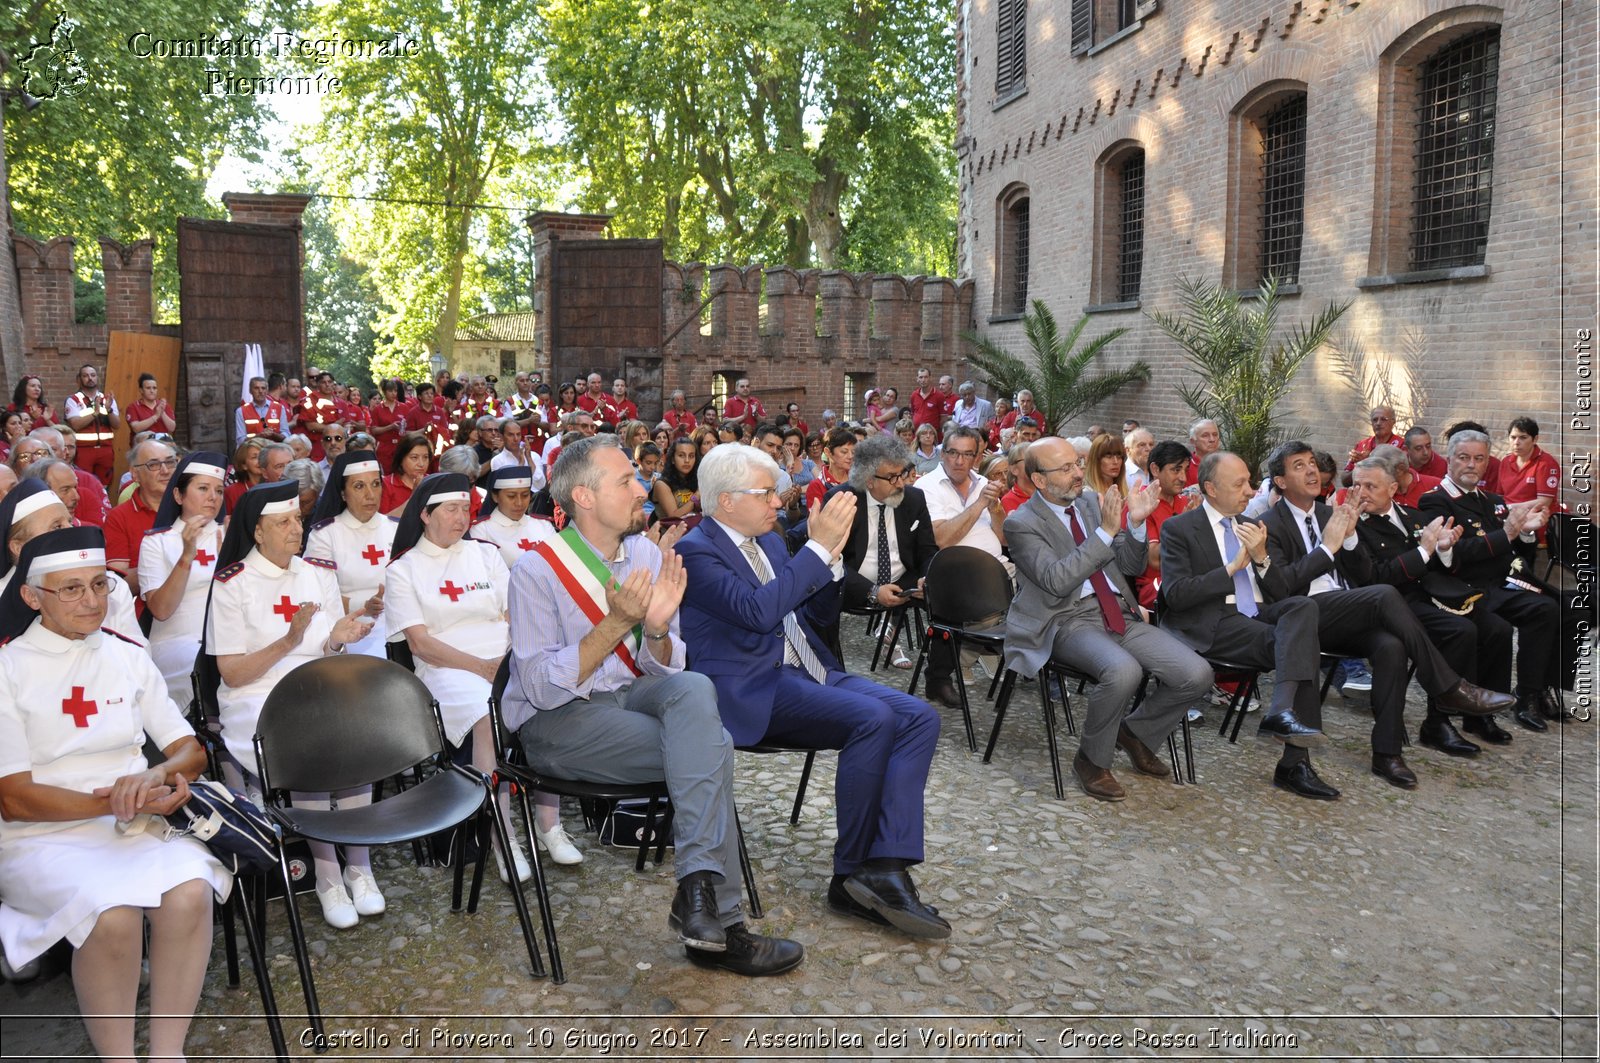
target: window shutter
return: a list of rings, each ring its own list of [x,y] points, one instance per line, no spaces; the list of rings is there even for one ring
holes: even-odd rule
[[[1000,0],[998,5],[997,38],[996,95],[1004,95],[1023,85],[1026,78],[1026,0]]]
[[[1072,0],[1071,9],[1071,52],[1075,55],[1085,53],[1093,44],[1094,0]]]

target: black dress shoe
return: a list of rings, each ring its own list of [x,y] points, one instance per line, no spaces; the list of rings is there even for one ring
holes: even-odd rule
[[[718,907],[713,884],[709,877],[692,875],[680,881],[669,915],[669,927],[679,935],[680,941],[694,949],[710,952],[719,952],[727,947],[727,935],[717,916]]]
[[[843,888],[852,899],[882,916],[897,929],[913,937],[942,939],[950,937],[951,927],[936,911],[920,901],[914,884],[906,870],[878,870],[863,866],[858,868],[844,881]]]
[[[782,938],[750,934],[742,922],[726,928],[726,947],[719,951],[707,950],[691,946],[686,948],[687,958],[697,966],[753,977],[781,974],[799,965],[805,956],[803,946],[798,942]]]
[[[1463,738],[1446,716],[1429,716],[1420,726],[1418,736],[1419,744],[1456,757],[1473,757],[1479,753],[1481,747]]]
[[[1136,769],[1145,774],[1164,777],[1168,774],[1167,766],[1140,740],[1127,728],[1126,724],[1121,724],[1115,744],[1125,751]]]
[[[1336,800],[1340,795],[1340,791],[1321,780],[1308,762],[1303,761],[1287,766],[1281,764],[1275,769],[1273,781],[1275,786],[1303,797],[1320,800]]]
[[[1535,702],[1524,701],[1518,703],[1512,717],[1523,727],[1534,732],[1547,732],[1549,728],[1542,718]]]
[[[1557,696],[1552,690],[1546,689],[1538,700],[1538,705],[1540,712],[1546,720],[1561,722],[1569,721],[1570,717],[1565,708]]]
[[[831,883],[827,891],[826,902],[828,909],[835,914],[856,918],[877,926],[891,926],[888,920],[874,910],[855,901],[844,888],[842,879],[836,882]]]
[[[1258,727],[1257,737],[1272,738],[1287,744],[1308,748],[1324,742],[1324,736],[1320,730],[1302,724],[1294,715],[1292,711],[1284,711],[1264,716]]]
[[[1372,757],[1372,772],[1392,785],[1408,790],[1415,789],[1418,784],[1417,778],[1400,755],[1389,755],[1374,753]]]
[[[1461,714],[1467,716],[1483,716],[1507,709],[1516,703],[1516,698],[1511,695],[1488,690],[1477,686],[1461,678],[1456,685],[1433,698],[1439,711],[1448,714]]]
[[[1463,722],[1462,730],[1482,739],[1489,744],[1503,745],[1512,743],[1512,735],[1500,726],[1494,715],[1485,717],[1467,717]]]
[[[940,680],[931,680],[927,682],[925,690],[925,700],[952,708],[959,709],[961,705],[959,694],[951,680],[947,678]]]

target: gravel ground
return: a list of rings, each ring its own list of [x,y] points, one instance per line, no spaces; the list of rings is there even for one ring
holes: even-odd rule
[[[1406,752],[1422,783],[1414,793],[1394,789],[1368,772],[1370,715],[1364,695],[1329,695],[1318,771],[1345,794],[1333,805],[1302,800],[1270,787],[1275,746],[1218,738],[1219,709],[1194,736],[1199,785],[1179,786],[1114,766],[1130,797],[1115,806],[1094,802],[1073,787],[1064,801],[1054,799],[1036,686],[1021,684],[992,765],[966,750],[958,712],[949,709],[927,794],[927,854],[916,881],[955,926],[949,942],[921,943],[830,915],[822,904],[832,845],[832,758],[820,758],[798,827],[787,823],[800,756],[741,757],[738,786],[742,818],[767,914],[756,928],[804,942],[806,963],[783,977],[749,981],[692,968],[665,925],[674,886],[670,862],[636,874],[631,855],[580,836],[581,867],[547,869],[568,982],[531,978],[507,891],[491,877],[477,916],[449,913],[449,870],[415,868],[406,846],[377,855],[390,911],[343,933],[325,927],[311,898],[304,906],[332,1051],[339,1058],[992,1058],[1069,1055],[1212,1058],[1596,1058],[1597,725],[1574,722],[1537,736],[1514,727],[1515,741],[1464,762],[1415,746]],[[71,1058],[91,1054],[66,975],[0,988],[6,1058]],[[271,1050],[248,969],[241,988],[228,989],[219,946],[188,1043],[191,1059],[260,1059]],[[269,957],[281,1008],[303,1010],[280,901],[268,913]],[[312,1054],[303,1015],[285,1017],[294,1054]],[[855,666],[863,670],[871,646],[851,620],[847,640]],[[993,716],[981,701],[974,711],[981,738]],[[1411,730],[1421,718],[1420,691],[1412,687]],[[878,677],[903,686],[906,674],[886,668]]]

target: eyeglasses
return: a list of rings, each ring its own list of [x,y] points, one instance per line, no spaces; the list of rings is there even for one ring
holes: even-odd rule
[[[1075,468],[1081,471],[1086,470],[1086,459],[1080,458],[1075,461],[1067,463],[1061,466],[1049,468],[1040,468],[1033,471],[1040,474],[1047,475],[1070,468]]]
[[[977,451],[954,451],[947,448],[942,453],[947,457],[960,461],[968,461],[975,460],[977,456]]]
[[[329,435],[325,434],[323,438],[325,442],[344,442],[347,438],[341,435]]]
[[[738,489],[728,492],[732,494],[751,496],[751,497],[760,496],[769,503],[778,496],[777,488],[754,488]]]
[[[179,463],[179,459],[175,457],[171,457],[163,459],[154,459],[133,467],[156,471],[154,470],[167,471],[175,470]]]
[[[914,466],[907,466],[898,472],[888,476],[874,474],[874,479],[893,485],[902,483],[910,479],[914,472]]]
[[[54,594],[64,604],[71,604],[83,599],[86,593],[92,591],[97,597],[106,598],[112,589],[108,577],[97,577],[88,584],[74,583],[55,589],[39,586],[34,589]]]

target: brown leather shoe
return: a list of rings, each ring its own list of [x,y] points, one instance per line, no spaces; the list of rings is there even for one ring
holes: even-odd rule
[[[1127,753],[1131,761],[1137,770],[1148,775],[1163,777],[1169,773],[1164,762],[1159,758],[1132,733],[1123,723],[1119,728],[1116,745]]]
[[[1462,679],[1451,689],[1434,697],[1439,712],[1447,715],[1460,714],[1471,716],[1484,716],[1508,709],[1516,703],[1516,698],[1511,695],[1484,689]]]
[[[931,680],[927,682],[925,689],[925,700],[931,703],[942,705],[949,708],[957,709],[961,707],[960,697],[952,680],[947,678],[940,680]]]
[[[1109,769],[1097,767],[1080,751],[1075,757],[1073,763],[1073,770],[1085,792],[1096,799],[1109,802],[1125,800],[1126,792]]]
[[[1418,784],[1417,778],[1400,755],[1387,755],[1374,753],[1372,757],[1372,772],[1392,785],[1408,790],[1415,789]]]

